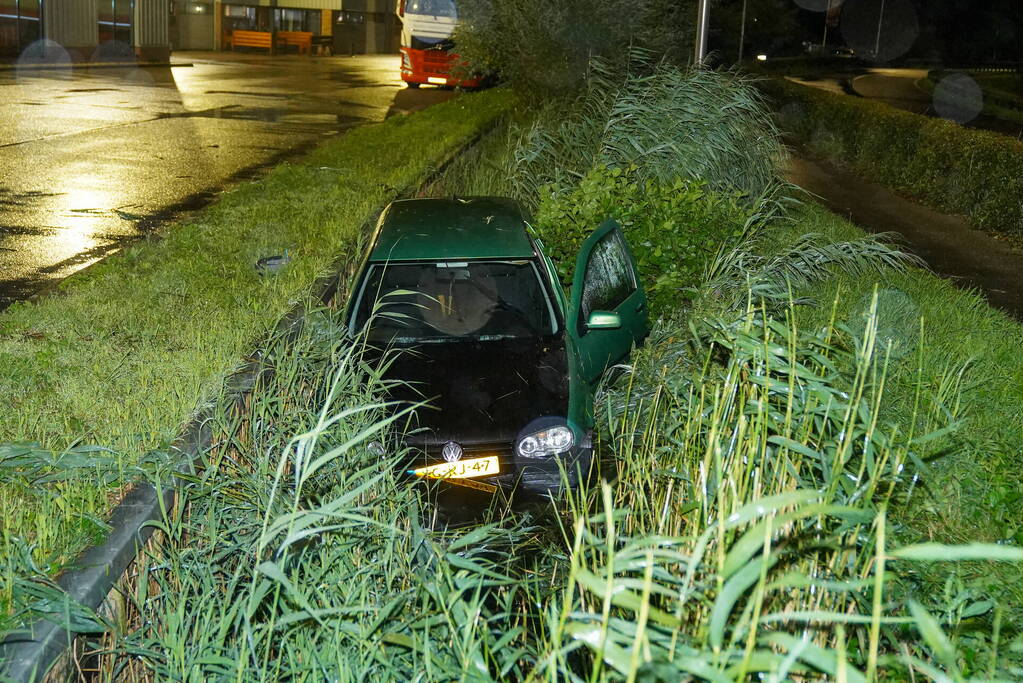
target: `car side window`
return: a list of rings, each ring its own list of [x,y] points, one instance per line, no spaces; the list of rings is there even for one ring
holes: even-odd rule
[[[613,310],[622,304],[637,288],[632,267],[619,231],[614,229],[595,244],[586,267],[580,308],[581,322],[586,321],[593,310]]]

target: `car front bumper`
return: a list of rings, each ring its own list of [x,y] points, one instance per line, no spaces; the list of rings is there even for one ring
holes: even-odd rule
[[[514,453],[511,444],[495,444],[465,445],[462,458],[466,460],[494,456],[498,458],[500,472],[494,475],[468,478],[468,481],[479,482],[510,491],[514,490],[543,494],[557,494],[566,489],[574,489],[588,477],[592,464],[592,448],[587,438],[582,445],[575,446],[567,452],[541,458],[524,458]],[[414,458],[409,469],[446,462],[440,455],[440,448],[435,446],[413,447]],[[449,480],[453,484],[465,483],[466,479]]]

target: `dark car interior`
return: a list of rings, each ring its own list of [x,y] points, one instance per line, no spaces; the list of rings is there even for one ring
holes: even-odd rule
[[[481,340],[530,338],[554,334],[558,327],[551,302],[531,261],[467,261],[372,265],[356,308],[355,329],[360,329],[370,321],[369,340],[375,343],[392,343],[400,345],[450,341],[469,338]]]

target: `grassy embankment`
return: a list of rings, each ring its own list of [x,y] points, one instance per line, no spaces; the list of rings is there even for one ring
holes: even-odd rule
[[[995,133],[964,128],[954,123],[898,110],[877,102],[835,94],[785,81],[766,81],[761,86],[776,99],[785,128],[813,152],[839,161],[865,176],[898,192],[909,195],[941,211],[965,215],[974,226],[1004,235],[1018,242],[1023,236],[1023,143]]]
[[[908,397],[913,385],[905,383],[921,364],[917,379],[939,402],[934,406],[960,425],[955,434],[942,441],[923,477],[928,492],[921,496],[916,507],[899,513],[921,534],[945,541],[963,542],[969,539],[1023,543],[1023,514],[1019,511],[1023,495],[1023,475],[1019,469],[1023,428],[1023,359],[1018,351],[1023,340],[1023,325],[987,305],[979,294],[961,290],[926,271],[915,269],[902,273],[887,273],[884,278],[836,276],[801,294],[811,294],[822,303],[837,301],[838,316],[852,322],[865,308],[873,286],[880,286],[882,313],[890,335],[908,345],[919,358],[900,352],[899,371],[892,374],[901,383],[892,391]],[[800,232],[816,232],[829,241],[862,238],[863,230],[809,202],[790,225],[779,225],[762,247],[771,252],[794,241]],[[832,314],[827,306],[798,308],[803,325],[819,326]],[[1023,599],[1023,584],[1012,588]]]
[[[570,253],[573,241],[607,211],[620,212],[662,319],[626,374],[603,393],[598,411],[604,483],[595,483],[547,510],[553,527],[495,504],[489,525],[448,532],[430,531],[418,492],[393,480],[393,463],[370,454],[363,444],[381,431],[379,371],[361,364],[357,347],[340,342],[335,313],[313,310],[301,340],[274,345],[266,361],[275,369],[242,411],[225,406],[216,422],[212,466],[186,493],[188,515],[168,520],[168,533],[143,562],[121,620],[103,625],[110,676],[320,680],[668,680],[804,679],[825,674],[838,680],[1008,678],[1023,674],[1020,598],[994,569],[1023,556],[1016,540],[983,524],[971,501],[1000,484],[990,473],[1011,462],[1010,446],[1019,441],[1020,326],[921,270],[900,253],[814,205],[788,206],[769,168],[778,149],[775,134],[750,87],[708,74],[681,74],[665,67],[648,79],[595,83],[586,100],[541,111],[534,127],[513,128],[454,165],[436,192],[511,192],[537,209],[536,228],[555,252]],[[960,499],[943,495],[956,469],[975,469]],[[932,538],[943,541],[1005,541],[972,546],[903,545]],[[1003,499],[991,509],[1013,514],[1016,508]]]
[[[326,143],[300,162],[280,166],[263,178],[225,193],[216,203],[156,239],[144,241],[65,281],[55,293],[36,302],[17,304],[0,316],[0,394],[6,403],[0,415],[0,527],[0,614],[11,598],[12,577],[32,561],[46,573],[57,570],[86,543],[103,533],[103,519],[121,490],[149,464],[166,460],[168,446],[195,412],[217,398],[224,380],[289,309],[308,296],[313,281],[327,273],[338,256],[350,263],[359,257],[366,221],[401,190],[420,183],[440,163],[509,108],[513,96],[506,91],[460,97],[417,114],[359,128]],[[286,253],[289,262],[278,272],[261,276],[255,265],[260,258]]]

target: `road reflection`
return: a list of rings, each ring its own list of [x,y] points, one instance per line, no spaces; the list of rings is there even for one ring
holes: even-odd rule
[[[133,66],[90,70],[0,70],[0,283],[0,307],[40,291],[153,230],[167,220],[209,202],[222,189],[354,125],[383,119],[389,112],[409,111],[451,96],[451,92],[431,90],[405,96],[398,76],[398,57],[376,55],[353,58],[254,59],[251,55],[201,54],[181,65],[159,68]]]
[[[68,263],[84,252],[89,252],[101,244],[109,245],[111,240],[103,240],[96,228],[100,224],[95,207],[108,205],[110,201],[109,194],[95,187],[82,187],[80,178],[68,178],[64,187],[54,188],[57,193],[60,209],[58,213],[64,217],[62,228],[49,239],[36,246],[41,251],[40,256],[54,264]],[[59,277],[68,274],[63,267],[60,271],[50,271],[51,275]],[[96,260],[87,258],[86,262],[75,263],[76,267],[83,267]]]

